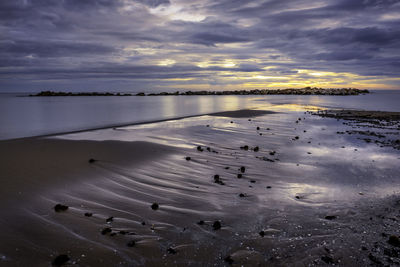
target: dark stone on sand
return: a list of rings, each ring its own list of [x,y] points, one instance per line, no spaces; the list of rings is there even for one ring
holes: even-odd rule
[[[300,199],[300,196],[295,196],[296,199]]]
[[[265,187],[268,189],[269,189],[273,188],[270,186]]]
[[[114,232],[113,231],[110,235],[110,236],[114,236],[118,234]]]
[[[265,236],[265,232],[263,230],[259,232],[259,234],[262,238],[263,237]]]
[[[331,256],[327,255],[324,256],[323,257],[322,255],[321,260],[328,264],[333,264],[334,262],[333,258]]]
[[[89,163],[93,163],[97,161],[98,160],[96,160],[92,158],[91,157],[88,161]]]
[[[220,221],[215,221],[213,224],[213,229],[215,230],[217,230],[221,229],[222,226],[221,225]]]
[[[221,184],[219,185],[224,185],[224,184],[220,178],[221,177],[217,174],[215,175],[214,176],[214,183]]]
[[[68,255],[62,254],[58,256],[52,261],[52,265],[55,266],[61,266],[66,263],[70,260],[70,257]]]
[[[167,252],[170,254],[176,254],[177,252],[177,250],[171,247],[167,249]]]
[[[369,253],[368,257],[370,260],[378,265],[382,265],[382,262],[376,257],[370,253]]]
[[[85,215],[83,216],[90,217],[94,214],[87,212],[83,214]]]
[[[239,179],[242,178],[242,174],[238,173],[240,174],[237,174],[237,178]]]
[[[260,127],[255,128],[258,130],[260,130]]]
[[[112,231],[113,230],[109,227],[105,227],[107,228],[104,228],[101,232],[102,235],[106,235],[107,233],[111,233]]]
[[[129,247],[134,247],[136,243],[134,240],[132,240],[128,242],[127,245]]]
[[[254,152],[258,152],[259,151],[259,147],[257,146],[253,148],[253,150]]]
[[[201,146],[197,146],[197,150],[201,152],[203,151],[202,147]]]
[[[192,160],[191,159],[191,157],[186,157],[185,159],[188,161]]]
[[[325,219],[328,220],[333,220],[337,218],[336,216],[332,215],[329,215],[325,216]]]
[[[210,127],[210,125],[206,125],[206,127]]]
[[[251,183],[256,183],[256,181],[254,180],[250,180]]]
[[[112,216],[106,219],[107,224],[108,223],[113,221],[114,217]]]
[[[295,136],[296,141],[298,138],[299,140],[299,136]]]
[[[65,205],[61,204],[58,204],[54,206],[54,210],[57,212],[60,212],[68,210],[69,207]]]
[[[245,197],[245,194],[241,193],[240,192],[239,197]]]
[[[230,121],[230,123],[233,123],[233,121]]]
[[[124,235],[128,234],[127,233],[126,231],[122,230],[121,231],[120,229],[119,234]]]
[[[153,210],[157,210],[159,208],[159,204],[157,203],[153,203],[151,206],[151,207]]]
[[[199,225],[204,225],[206,223],[202,220],[200,220],[200,221],[196,223]]]
[[[272,151],[268,154],[272,155],[275,155],[276,151]]]
[[[230,265],[231,265],[235,262],[234,261],[230,255],[228,255],[228,256],[224,258],[224,261],[228,263]]]
[[[147,224],[143,221],[141,224],[142,224],[143,226]]]
[[[240,170],[243,174],[245,171],[245,167],[243,165],[240,169]]]
[[[400,240],[398,236],[392,235],[389,238],[388,243],[393,246],[400,247]]]
[[[231,167],[225,167],[225,169],[229,169]]]

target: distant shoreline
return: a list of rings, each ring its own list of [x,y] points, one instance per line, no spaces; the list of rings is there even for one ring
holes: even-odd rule
[[[353,88],[327,89],[323,88],[315,88],[307,87],[300,89],[266,89],[244,90],[222,91],[191,91],[181,92],[177,91],[172,93],[168,92],[154,93],[147,93],[141,92],[136,94],[124,93],[113,93],[107,92],[103,93],[99,92],[77,92],[79,93],[66,92],[42,91],[36,94],[31,94],[28,96],[35,97],[64,96],[167,96],[190,95],[355,95],[371,93],[367,90],[364,90]]]

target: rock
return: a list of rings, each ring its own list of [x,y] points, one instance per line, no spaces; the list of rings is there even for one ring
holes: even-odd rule
[[[135,95],[137,96],[145,96],[145,93],[141,92],[140,92]]]
[[[121,231],[120,229],[119,234],[124,235],[128,234],[127,233],[126,231],[122,230]]]
[[[96,160],[92,158],[91,157],[88,161],[89,163],[93,163],[97,161],[98,160]]]
[[[127,245],[129,247],[134,247],[136,243],[134,240],[132,240],[128,242]]]
[[[230,167],[225,167],[225,169],[230,169]]]
[[[65,205],[61,204],[58,204],[54,206],[54,210],[57,212],[60,212],[68,210],[69,207]]]
[[[295,196],[296,199],[300,199],[300,196]]]
[[[191,159],[191,157],[187,156],[185,159],[188,161],[192,160]]]
[[[113,230],[109,227],[105,227],[107,228],[104,228],[101,232],[102,235],[106,235],[107,233],[111,233],[112,231]]]
[[[337,218],[337,217],[333,215],[332,215],[325,216],[325,219],[328,220],[333,220]]]
[[[153,203],[151,206],[151,207],[153,210],[157,210],[159,208],[159,204],[157,203]]]
[[[247,150],[249,149],[249,146],[247,145],[240,147],[240,149]]]
[[[272,151],[268,154],[273,155],[277,154],[276,153],[276,151]]]
[[[114,217],[112,216],[106,219],[106,223],[109,223],[113,221]]]
[[[255,128],[258,130],[260,130],[260,127]]]
[[[217,230],[221,229],[222,226],[221,225],[220,221],[216,221],[212,224],[214,225],[212,226],[214,230]]]
[[[243,166],[240,168],[240,170],[243,174],[244,173],[246,168]]]
[[[197,146],[197,150],[201,152],[203,152],[203,150],[201,146]]]
[[[328,264],[333,264],[334,262],[333,258],[331,256],[327,255],[324,256],[323,257],[322,255],[321,260]]]
[[[269,186],[266,186],[267,189],[271,189],[273,187]]]
[[[295,136],[296,141],[298,138],[299,140],[299,136]]]
[[[239,197],[243,198],[241,197],[245,197],[245,194],[241,193],[240,192]]]
[[[239,179],[242,178],[242,174],[238,173],[240,174],[237,174],[237,178]]]
[[[259,234],[262,238],[263,237],[265,236],[265,232],[263,230],[259,232]]]
[[[233,121],[230,121],[230,123],[233,123]]]
[[[60,266],[66,263],[70,260],[70,257],[68,255],[62,254],[58,256],[52,261],[52,265],[55,266]]]
[[[206,223],[202,220],[200,220],[200,221],[196,223],[199,225],[204,225]]]
[[[83,216],[90,217],[94,214],[87,212],[83,214],[85,215]]]
[[[256,183],[256,181],[254,180],[250,180],[251,183]]]
[[[224,185],[223,181],[221,180],[219,175],[217,174],[215,175],[214,176],[214,183],[221,184],[219,185]]]
[[[228,263],[230,265],[231,265],[235,262],[234,261],[229,254],[228,256],[224,258],[224,261]]]
[[[176,254],[177,252],[177,250],[171,247],[167,249],[167,252],[170,254]]]
[[[388,243],[393,246],[400,247],[400,241],[398,236],[392,235],[389,238]]]
[[[143,221],[141,224],[142,224],[143,226],[147,224]]]
[[[259,147],[257,146],[253,148],[253,150],[254,152],[258,152],[259,151]]]

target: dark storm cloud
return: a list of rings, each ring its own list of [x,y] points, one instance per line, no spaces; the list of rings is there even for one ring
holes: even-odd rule
[[[97,79],[120,79],[129,80],[152,79],[156,87],[158,80],[186,78],[213,83],[224,83],[218,78],[255,73],[260,76],[283,76],[310,79],[310,75],[299,75],[298,69],[308,69],[335,72],[346,72],[363,76],[367,81],[371,76],[390,79],[400,77],[400,1],[396,0],[295,0],[291,1],[271,0],[105,0],[2,0],[0,6],[0,81],[7,81],[7,85],[16,88],[23,86],[19,81],[55,80],[54,85],[66,83],[68,79],[91,80],[95,88]],[[8,90],[0,82],[0,90]],[[237,85],[241,80],[229,80]]]

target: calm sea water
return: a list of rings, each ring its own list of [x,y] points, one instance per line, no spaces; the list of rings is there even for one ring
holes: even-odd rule
[[[175,118],[192,115],[196,115],[222,111],[234,110],[247,108],[268,107],[268,105],[287,104],[313,105],[327,107],[350,108],[372,110],[400,111],[400,91],[375,91],[371,94],[356,96],[224,96],[175,96],[129,97],[29,97],[13,94],[0,94],[0,140],[80,130],[117,125]]]

